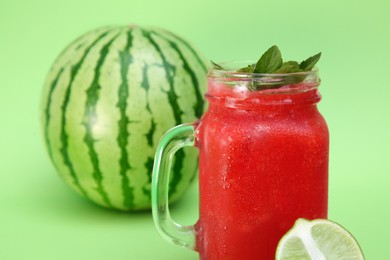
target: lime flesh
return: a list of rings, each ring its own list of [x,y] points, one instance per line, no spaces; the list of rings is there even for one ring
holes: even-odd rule
[[[303,219],[298,219],[293,226],[282,238],[279,242],[276,253],[276,260],[364,260],[363,254],[355,238],[345,229],[337,223],[323,219],[318,219],[310,221]]]

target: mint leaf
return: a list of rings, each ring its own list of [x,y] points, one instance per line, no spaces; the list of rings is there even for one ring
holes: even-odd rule
[[[299,65],[298,62],[294,61],[286,61],[288,62],[284,62],[279,69],[275,70],[274,73],[287,73],[300,72],[301,70]]]
[[[238,70],[237,72],[249,73],[253,73],[255,68],[255,64],[250,65],[246,66],[248,67],[244,67]]]
[[[261,57],[256,64],[254,71],[254,73],[272,73],[278,69],[279,68],[280,68],[283,62],[279,48],[275,45],[271,47],[261,56]]]
[[[214,69],[221,70],[225,70],[223,67],[216,63],[211,60],[210,59],[211,64]]]
[[[300,63],[299,68],[304,71],[310,71],[315,65],[319,60],[321,56],[321,52],[305,60]]]

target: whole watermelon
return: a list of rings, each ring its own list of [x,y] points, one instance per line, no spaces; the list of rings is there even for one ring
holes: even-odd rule
[[[206,67],[204,61],[189,43],[172,33],[159,28],[135,26],[114,26],[101,28],[87,33],[73,42],[59,55],[47,77],[42,98],[41,118],[43,133],[49,155],[59,174],[66,183],[76,191],[99,205],[110,208],[129,211],[150,209],[150,185],[155,149],[162,135],[170,128],[183,122],[191,122],[201,117],[205,104],[203,97],[206,85]],[[197,171],[197,151],[192,148],[178,150],[175,157],[170,185],[170,202],[178,199],[188,187]]]

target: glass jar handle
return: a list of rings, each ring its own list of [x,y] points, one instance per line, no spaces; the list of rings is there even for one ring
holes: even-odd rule
[[[195,250],[195,237],[194,226],[183,226],[175,222],[171,217],[169,209],[169,183],[173,157],[176,152],[180,149],[187,146],[194,146],[194,126],[191,124],[182,124],[171,129],[163,136],[157,148],[154,163],[152,179],[152,212],[155,225],[160,235],[168,241],[176,245],[190,249]]]

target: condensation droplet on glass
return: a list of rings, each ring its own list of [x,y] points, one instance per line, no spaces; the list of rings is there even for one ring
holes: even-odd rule
[[[223,254],[227,254],[227,248],[226,241],[224,240],[222,240],[221,249],[222,247]]]

